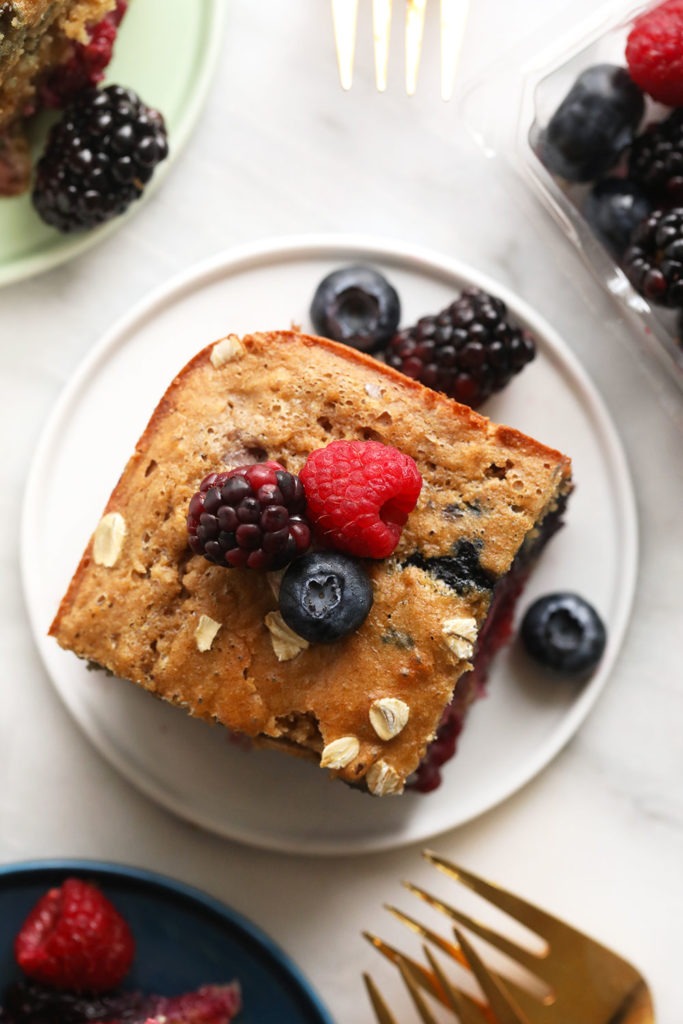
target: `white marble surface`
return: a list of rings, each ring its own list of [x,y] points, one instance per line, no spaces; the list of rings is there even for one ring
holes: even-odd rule
[[[67,715],[42,667],[32,641],[20,588],[17,525],[22,489],[35,443],[64,383],[101,333],[137,299],[180,269],[231,245],[272,235],[324,231],[362,231],[418,243],[468,261],[514,288],[563,333],[600,389],[624,439],[638,496],[642,549],[639,584],[631,627],[612,681],[575,739],[540,776],[502,806],[433,842],[439,851],[555,910],[633,960],[650,980],[662,1024],[680,1021],[680,920],[683,915],[683,651],[681,616],[683,474],[681,470],[681,397],[655,367],[645,371],[628,330],[537,204],[519,201],[500,164],[484,158],[463,126],[457,102],[444,105],[438,98],[436,72],[426,69],[417,96],[408,100],[401,88],[398,46],[386,95],[373,92],[367,20],[353,91],[345,95],[337,83],[327,3],[301,0],[226,0],[229,6],[223,57],[208,104],[187,149],[155,197],[105,243],[65,267],[0,292],[0,371],[2,582],[0,593],[0,859],[4,862],[65,855],[105,858],[156,869],[200,886],[247,915],[282,944],[307,974],[339,1023],[369,1024],[372,1018],[359,976],[368,969],[392,992],[393,977],[359,935],[363,927],[392,934],[382,902],[395,901],[408,908],[398,882],[406,876],[447,893],[414,848],[353,858],[310,858],[255,851],[205,834],[160,810],[128,785],[103,761]],[[460,76],[467,81],[531,30],[547,39],[593,10],[592,0],[550,12],[542,0],[476,0]],[[426,61],[436,57],[436,4],[425,38]]]

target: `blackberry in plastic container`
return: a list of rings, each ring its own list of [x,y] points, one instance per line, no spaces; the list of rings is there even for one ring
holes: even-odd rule
[[[635,229],[629,247],[624,255],[623,266],[628,277],[635,288],[642,296],[656,304],[676,308],[683,308],[683,207],[667,210],[656,210]]]
[[[502,389],[536,355],[535,343],[529,333],[509,320],[507,308],[502,300],[474,287],[469,287],[449,306],[436,315],[424,316],[411,327],[402,329],[393,337],[384,354],[387,364],[429,387],[472,407],[479,405],[493,393]]]
[[[280,569],[308,549],[311,541],[311,530],[304,517],[305,503],[304,489],[298,477],[285,471],[278,463],[266,462],[242,467],[223,473],[212,473],[205,477],[190,502],[187,519],[189,545],[192,551],[213,563],[227,568],[240,567],[266,571]]]
[[[63,232],[90,229],[123,213],[142,193],[158,165],[168,154],[167,133],[162,115],[146,106],[135,92],[117,85],[112,85],[102,89],[87,89],[66,109],[60,121],[51,129],[46,148],[38,164],[32,199],[37,212],[45,222]]]
[[[544,165],[553,173],[571,182],[588,182],[602,176],[615,165],[620,155],[632,142],[644,112],[645,103],[642,91],[631,79],[626,70],[618,65],[600,64],[588,68],[581,73],[551,118],[539,140],[538,154]]]
[[[630,177],[649,193],[658,198],[662,206],[668,203],[683,203],[683,108],[678,108],[661,122],[651,124],[644,132],[635,139],[630,151],[628,164]]]

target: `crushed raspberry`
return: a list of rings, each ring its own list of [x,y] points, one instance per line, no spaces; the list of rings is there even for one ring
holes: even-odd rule
[[[138,990],[120,990],[102,993],[78,993],[42,985],[23,979],[11,984],[4,992],[0,1020],[5,1024],[113,1024],[229,1024],[240,1010],[242,1001],[239,983],[235,981],[222,985],[205,985],[196,990],[173,996],[148,995]]]
[[[29,978],[56,988],[78,991],[101,992],[116,987],[130,968],[134,954],[134,940],[128,925],[108,899],[95,886],[78,879],[67,879],[61,887],[49,890],[38,902],[28,916],[15,940],[15,956],[18,964]]]
[[[116,0],[116,6],[98,23],[88,30],[90,37],[87,43],[75,43],[68,59],[52,71],[40,88],[40,98],[44,107],[60,109],[86,88],[95,86],[104,78],[104,72],[111,60],[118,29],[128,7],[128,0]]]
[[[683,0],[668,0],[653,9],[646,12],[636,19],[627,39],[626,50],[626,61],[632,80],[654,99],[669,106],[683,106]]]
[[[306,494],[308,520],[314,525],[318,539],[344,552],[360,557],[385,558],[396,548],[409,513],[414,509],[422,487],[422,478],[414,460],[397,449],[374,441],[351,441],[339,440],[311,453],[299,475]]]

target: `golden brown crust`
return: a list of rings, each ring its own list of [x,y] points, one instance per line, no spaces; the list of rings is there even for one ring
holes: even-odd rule
[[[269,332],[232,341],[233,358],[216,367],[211,361],[225,346],[221,341],[200,351],[174,379],[153,414],[104,511],[122,515],[127,530],[114,567],[95,564],[91,540],[50,629],[61,645],[202,717],[268,742],[301,745],[316,756],[334,739],[356,737],[359,753],[339,773],[349,781],[359,781],[375,761],[386,761],[402,784],[419,762],[460,677],[470,666],[472,651],[448,636],[447,623],[482,624],[490,603],[491,589],[473,587],[457,592],[408,559],[449,556],[464,541],[477,549],[481,570],[493,580],[504,576],[525,540],[571,484],[569,459],[508,427],[500,426],[353,350],[295,332]],[[189,499],[206,473],[268,457],[297,472],[311,451],[338,437],[372,439],[396,446],[414,457],[425,481],[417,508],[410,516],[394,556],[368,565],[376,599],[367,620],[357,632],[331,645],[312,645],[289,660],[278,660],[265,617],[278,609],[271,580],[256,572],[221,569],[188,552],[185,521]],[[399,735],[387,741],[379,738],[368,716],[372,702],[383,697],[397,699],[409,706],[409,720]],[[195,631],[202,614],[221,625],[208,651],[198,651]]]

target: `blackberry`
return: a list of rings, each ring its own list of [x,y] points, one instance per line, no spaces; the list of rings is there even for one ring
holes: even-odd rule
[[[310,546],[311,530],[303,515],[305,507],[304,489],[298,477],[285,471],[278,463],[266,462],[237,468],[225,473],[213,473],[204,478],[190,502],[187,524],[191,551],[222,567],[244,567],[261,570],[281,569]]]
[[[133,91],[114,84],[104,89],[87,89],[66,109],[62,118],[51,130],[45,151],[38,164],[32,199],[35,207],[44,221],[63,232],[89,229],[123,213],[141,194],[157,166],[168,154],[167,136],[162,115],[147,107]]]
[[[669,210],[656,210],[635,229],[629,247],[624,256],[623,265],[628,278],[639,293],[656,304],[672,307],[683,307],[683,206]]]
[[[400,330],[392,339],[385,352],[386,363],[431,388],[473,407],[484,401],[488,396],[504,387],[535,355],[535,344],[529,333],[508,321],[506,305],[501,300],[473,287],[464,289],[459,298],[437,315],[423,316],[414,326]]]
[[[629,157],[629,176],[646,191],[660,200],[661,205],[683,202],[683,108],[677,108],[665,120],[651,125],[639,136],[634,140]]]

